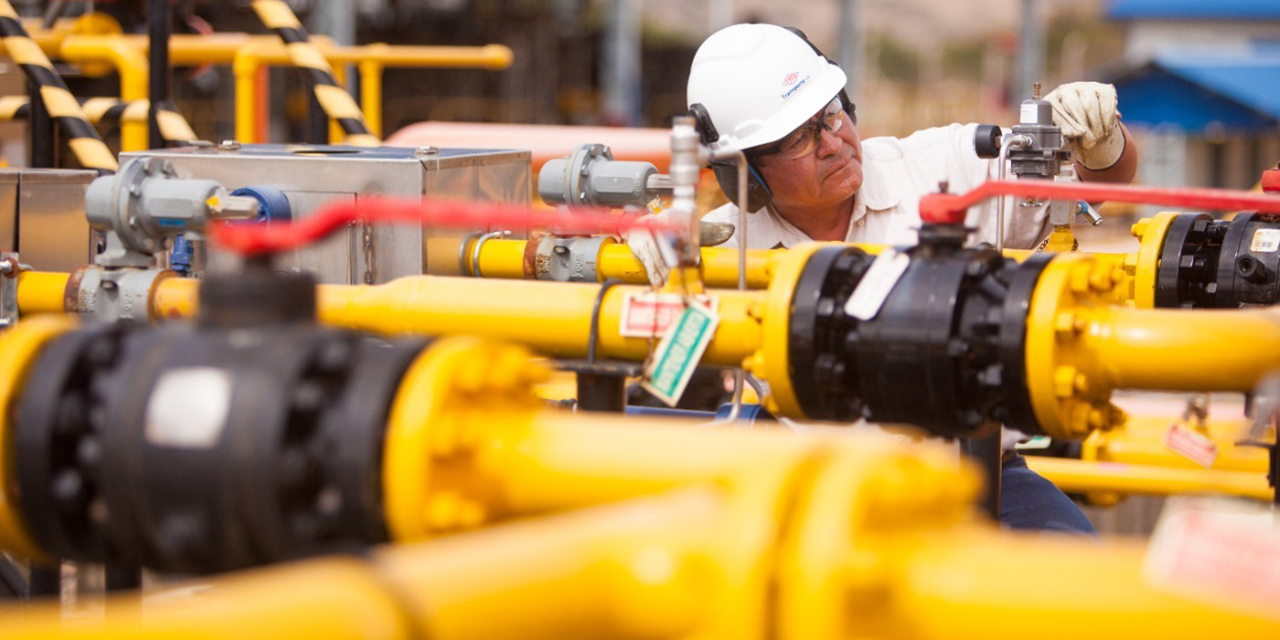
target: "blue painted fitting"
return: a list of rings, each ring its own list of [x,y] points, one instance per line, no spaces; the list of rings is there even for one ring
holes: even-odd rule
[[[189,275],[191,263],[193,255],[193,248],[191,242],[186,239],[184,235],[177,235],[174,239],[169,261],[170,269],[185,277]]]
[[[253,222],[257,223],[266,222],[288,222],[292,220],[292,207],[287,195],[279,188],[267,185],[259,185],[240,188],[234,191],[229,195],[251,197],[257,200],[259,204],[259,215]]]

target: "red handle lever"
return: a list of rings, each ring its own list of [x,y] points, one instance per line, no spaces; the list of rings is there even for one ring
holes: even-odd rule
[[[573,212],[552,212],[536,211],[525,206],[501,203],[363,198],[355,202],[338,202],[321,207],[310,216],[293,223],[256,225],[213,223],[208,233],[215,243],[239,254],[246,255],[281,252],[310,244],[354,222],[391,223],[409,223],[432,227],[474,229],[498,226],[504,228],[553,227],[565,234],[619,233],[632,228],[643,227],[659,231],[676,231],[676,226],[664,220],[650,217],[637,218],[614,215],[606,209],[578,209]]]

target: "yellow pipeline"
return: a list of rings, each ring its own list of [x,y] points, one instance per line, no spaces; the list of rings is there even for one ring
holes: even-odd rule
[[[381,140],[371,133],[362,113],[352,97],[341,85],[329,63],[310,40],[307,33],[288,5],[280,0],[251,0],[251,7],[267,27],[275,32],[286,45],[292,65],[305,71],[316,101],[331,123],[340,125],[346,144],[358,146],[380,146]]]
[[[1064,491],[1115,496],[1129,494],[1162,496],[1206,493],[1231,495],[1269,501],[1275,493],[1269,485],[1265,472],[1180,468],[1110,462],[1101,462],[1026,455],[1028,467],[1043,476]],[[1113,503],[1112,499],[1102,499],[1103,503]]]
[[[1160,593],[1140,579],[1140,550],[999,534],[967,520],[978,481],[945,447],[907,443],[873,434],[807,435],[707,431],[614,423],[584,416],[578,421],[536,407],[527,390],[537,373],[522,350],[453,338],[433,345],[410,369],[392,406],[384,481],[390,528],[399,532],[401,514],[417,520],[427,533],[481,523],[489,517],[533,514],[687,486],[684,490],[622,505],[525,523],[420,546],[383,550],[370,565],[350,560],[322,560],[217,579],[211,589],[176,608],[148,607],[145,617],[110,618],[102,629],[83,628],[85,637],[219,636],[233,629],[313,637],[606,637],[953,638],[967,629],[986,638],[1022,637],[1031,618],[1062,639],[1084,624],[1095,637],[1129,638],[1139,627],[1164,638],[1198,638],[1211,628],[1235,638],[1270,638],[1280,630],[1278,624]],[[8,615],[6,637],[45,637],[63,624],[60,609],[47,607]],[[23,366],[34,360],[36,322],[0,339],[7,361]],[[426,486],[437,493],[398,514],[395,502]],[[1124,612],[1124,620],[1106,626],[1092,618],[1099,609]],[[1017,623],[976,624],[996,611]],[[11,345],[26,345],[26,353],[7,353]]]
[[[320,52],[329,62],[339,64],[356,63],[361,76],[361,109],[371,129],[376,133],[381,129],[382,95],[382,72],[387,67],[451,67],[499,70],[509,67],[513,58],[512,50],[505,45],[493,44],[475,47],[427,46],[406,46],[373,44],[360,47],[342,48],[320,47]],[[236,138],[243,142],[256,142],[258,88],[256,82],[257,73],[264,65],[281,65],[290,63],[289,53],[278,41],[270,42],[255,42],[238,50],[231,62],[236,84]]]
[[[480,275],[485,277],[538,279],[536,267],[536,249],[530,246],[536,240],[487,240],[481,247],[479,259]],[[600,282],[612,277],[631,284],[648,284],[648,278],[643,266],[626,245],[607,242],[601,245],[596,256],[596,274]],[[738,284],[738,252],[737,248],[705,247],[701,250],[701,273],[705,286],[716,288],[736,288]],[[775,255],[786,250],[770,249],[747,249],[746,287],[750,289],[766,289],[771,281],[770,263]],[[877,244],[856,244],[855,246],[873,255],[881,253],[888,246]],[[1035,252],[1019,250],[1006,250],[1004,255],[1022,262]],[[476,240],[469,240],[465,254],[471,256]],[[466,275],[476,276],[468,263]]]
[[[535,257],[528,254],[532,240],[487,240],[481,247],[479,259],[480,273],[483,277],[536,279]],[[625,244],[604,243],[596,256],[597,274],[600,281],[610,278],[616,278],[631,284],[648,284],[648,279],[644,267]],[[708,287],[733,288],[737,286],[737,250],[711,247],[701,248],[703,282]],[[775,250],[747,250],[747,288],[763,289],[768,287],[770,280],[769,263]],[[467,248],[466,255],[471,256],[475,240]],[[468,269],[467,275],[476,275]]]
[[[0,548],[25,558],[43,561],[47,556],[28,532],[17,507],[17,497],[13,491],[17,485],[14,466],[15,457],[9,420],[15,415],[22,388],[31,366],[44,345],[75,326],[74,319],[64,316],[48,316],[26,320],[0,334],[0,360],[5,366],[5,375],[0,376],[0,450],[3,454],[0,475],[3,484],[0,488]]]
[[[78,103],[43,51],[28,35],[11,3],[7,0],[0,0],[0,41],[10,57],[23,68],[29,79],[38,86],[40,95],[51,118],[55,119],[66,137],[68,145],[82,166],[105,173],[113,173],[119,169],[117,160],[86,118]]]
[[[120,100],[128,102],[148,99],[148,85],[149,63],[144,49],[122,38],[113,36],[80,36],[73,38],[67,38],[63,43],[61,54],[66,60],[74,62],[86,62],[107,61],[114,67],[120,77]],[[126,151],[136,151],[149,149],[147,123],[130,120],[124,120],[121,125],[121,150]]]
[[[1133,542],[1108,544],[1005,533],[963,522],[960,492],[944,481],[959,477],[939,472],[917,458],[899,454],[887,459],[842,460],[819,464],[784,490],[765,484],[752,492],[706,485],[608,507],[522,522],[438,541],[378,550],[369,560],[322,559],[215,578],[196,598],[146,607],[145,617],[116,619],[79,631],[82,638],[229,637],[250,628],[261,635],[322,638],[436,638],[446,640],[501,637],[718,638],[892,639],[1024,639],[1029,628],[1048,640],[1157,638],[1174,640],[1228,637],[1238,640],[1273,639],[1280,631],[1280,623],[1160,592],[1141,578],[1142,548]],[[4,613],[7,638],[45,638],[63,631],[60,609],[47,605]],[[117,596],[106,607],[137,605]]]
[[[1123,420],[1123,413],[1108,401],[1116,388],[1186,391],[1250,391],[1267,374],[1276,369],[1280,345],[1280,311],[1272,309],[1244,310],[1161,310],[1124,308],[1110,303],[1119,284],[1125,281],[1124,269],[1115,260],[1079,254],[1059,254],[1043,272],[1034,291],[1028,315],[1026,346],[1027,381],[1037,421],[1049,433],[1078,439]]]
[[[413,276],[374,286],[321,285],[319,293],[319,315],[323,323],[390,334],[414,334],[437,335],[471,334],[528,345],[541,353],[558,357],[581,357],[586,355],[593,307],[600,287],[582,284]],[[705,363],[736,366],[758,349],[762,341],[765,292],[718,291],[720,323],[716,336],[703,359]],[[619,331],[625,295],[649,290],[641,287],[622,286],[608,289],[601,303],[597,355],[602,358],[643,359],[651,347],[646,339],[621,337]],[[179,295],[164,297],[170,303],[155,310],[168,318],[188,303]],[[158,288],[163,296],[167,287],[163,281]]]
[[[1171,450],[1165,443],[1165,436],[1174,421],[1169,418],[1130,416],[1123,425],[1095,431],[1082,442],[1081,460],[1123,463],[1134,465],[1195,469],[1202,468],[1194,461]],[[1250,425],[1248,421],[1242,420],[1210,421],[1206,426],[1205,435],[1212,439],[1218,448],[1218,454],[1211,468],[1215,470],[1252,472],[1263,477],[1267,473],[1269,461],[1267,452],[1264,448],[1253,446],[1238,446],[1235,442],[1244,437]]]
[[[17,299],[20,315],[24,317],[31,314],[63,313],[67,311],[64,297],[69,274],[27,271],[19,272]]]
[[[1075,439],[1123,421],[1123,413],[1109,403],[1111,393],[1118,389],[1214,391],[1247,391],[1276,366],[1276,354],[1280,352],[1280,311],[1270,309],[1218,311],[1136,310],[1108,303],[1125,275],[1118,261],[1079,254],[1060,254],[1044,269],[1031,298],[1025,344],[1028,389],[1037,421],[1047,435]],[[581,357],[587,353],[593,312],[600,287],[584,284],[414,276],[375,286],[323,285],[319,291],[319,316],[324,323],[388,334],[471,334],[525,344],[548,356]],[[718,291],[720,324],[701,362],[712,365],[743,366],[772,384],[771,411],[797,419],[805,416],[790,386],[789,327],[793,289],[808,258],[820,245],[815,244],[778,253],[771,264],[772,284],[768,291]],[[619,335],[624,297],[645,288],[620,286],[605,291],[600,305],[597,356],[640,361],[650,353],[650,341]],[[168,280],[157,284],[152,317],[184,316],[194,310],[195,284]]]
[[[695,428],[695,423],[591,413],[577,414],[549,410],[533,395],[533,387],[548,371],[530,362],[530,354],[523,348],[492,345],[464,337],[438,340],[409,368],[392,405],[383,453],[385,517],[393,539],[403,541],[498,520],[603,503],[651,493],[695,481],[725,481],[740,474],[763,480],[771,469],[796,467],[848,441],[811,434],[800,436],[783,430],[738,432]]]

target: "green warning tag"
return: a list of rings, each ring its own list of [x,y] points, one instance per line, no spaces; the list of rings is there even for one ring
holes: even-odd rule
[[[653,359],[645,374],[642,387],[670,406],[675,406],[682,395],[696,367],[712,338],[719,321],[718,315],[714,311],[698,306],[691,306],[684,309],[677,321],[670,326],[658,345]]]

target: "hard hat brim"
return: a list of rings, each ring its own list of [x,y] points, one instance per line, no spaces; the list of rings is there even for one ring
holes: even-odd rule
[[[731,147],[738,150],[744,150],[774,142],[781,139],[811,118],[825,107],[846,86],[847,76],[839,67],[829,63],[821,76],[810,81],[808,86],[801,87],[779,112],[759,129],[738,139]],[[729,144],[723,148],[730,148]]]

